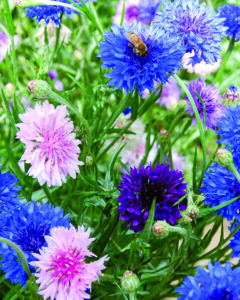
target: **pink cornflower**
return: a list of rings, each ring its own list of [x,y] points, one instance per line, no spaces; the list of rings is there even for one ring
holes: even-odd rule
[[[192,53],[189,52],[184,55],[182,59],[183,67],[190,73],[194,73],[203,76],[210,74],[217,71],[221,64],[221,59],[218,59],[217,62],[216,62],[212,64],[205,64],[207,63],[203,60],[199,63],[195,64],[195,66],[192,66],[192,64],[189,64],[190,59],[195,55],[194,51],[190,52]]]
[[[100,259],[90,263],[85,262],[86,257],[96,256],[88,250],[88,247],[94,239],[89,237],[90,235],[90,228],[85,232],[83,227],[79,226],[77,231],[72,225],[69,229],[61,226],[53,228],[50,233],[50,236],[45,236],[48,246],[41,249],[40,254],[34,253],[33,256],[38,260],[31,262],[32,266],[37,267],[37,271],[35,275],[38,278],[36,283],[40,284],[38,293],[43,296],[44,300],[50,297],[51,300],[55,299],[58,300],[68,299],[75,300],[82,300],[85,298],[89,298],[89,294],[85,293],[87,289],[91,289],[92,282],[98,280],[99,275],[102,275],[101,271],[105,269],[104,262],[108,259],[106,255]]]
[[[84,164],[77,159],[80,152],[78,145],[81,142],[75,138],[75,134],[72,132],[74,128],[72,121],[69,120],[66,106],[62,105],[55,107],[46,100],[43,105],[37,104],[34,109],[28,108],[24,114],[20,114],[19,116],[23,123],[20,123],[16,125],[20,130],[17,134],[17,136],[25,145],[26,150],[20,160],[30,164],[31,164],[28,174],[38,179],[40,185],[47,183],[48,186],[60,186],[62,182],[66,182],[66,176],[69,175],[74,178],[79,171],[78,165]]]

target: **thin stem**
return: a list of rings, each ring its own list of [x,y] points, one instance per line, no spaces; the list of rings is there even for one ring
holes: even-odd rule
[[[201,182],[205,172],[207,163],[206,144],[205,137],[205,133],[203,127],[202,122],[200,118],[199,113],[197,109],[196,105],[189,91],[182,80],[175,74],[173,76],[177,81],[183,90],[186,94],[191,104],[194,111],[195,117],[196,117],[200,135],[200,138],[202,146],[203,160],[203,164],[202,175],[200,179],[199,185],[201,185]]]
[[[23,252],[16,244],[9,240],[5,238],[1,237],[0,238],[0,242],[6,243],[7,244],[11,247],[15,249],[18,255],[21,257],[24,269],[27,274],[28,278],[32,277],[31,276],[31,274],[27,261]]]

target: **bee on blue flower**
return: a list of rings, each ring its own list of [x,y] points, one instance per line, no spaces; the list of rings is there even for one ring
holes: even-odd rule
[[[163,11],[156,13],[156,20],[154,23],[159,26],[159,28],[177,39],[179,44],[185,49],[185,52],[190,52],[194,51],[195,55],[191,59],[189,63],[193,65],[199,63],[203,60],[208,64],[215,63],[220,56],[219,52],[220,50],[220,44],[227,28],[224,25],[224,20],[214,13],[212,8],[206,7],[206,3],[199,3],[199,0],[176,0],[173,2],[166,0],[164,2]]]
[[[137,85],[139,95],[146,89],[153,91],[155,91],[154,82],[164,83],[168,82],[169,75],[182,68],[181,60],[184,54],[183,50],[176,46],[176,41],[166,36],[164,32],[153,26],[147,27],[146,25],[139,23],[133,23],[132,25],[126,24],[120,27],[115,25],[112,26],[112,30],[105,31],[104,37],[104,41],[100,43],[100,53],[97,55],[102,58],[103,63],[102,68],[107,69],[112,68],[111,72],[104,75],[112,80],[108,81],[108,85],[113,85],[115,89],[124,89],[126,93],[133,93]]]

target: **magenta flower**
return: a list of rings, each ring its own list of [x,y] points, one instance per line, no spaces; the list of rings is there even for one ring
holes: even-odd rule
[[[73,226],[68,229],[61,226],[53,228],[50,232],[51,236],[45,236],[48,246],[41,249],[40,254],[34,253],[33,256],[38,260],[30,263],[32,266],[37,267],[37,271],[35,275],[38,278],[36,283],[40,284],[38,293],[43,296],[44,300],[50,297],[51,300],[55,299],[58,300],[67,299],[82,300],[85,298],[89,298],[89,294],[86,293],[86,290],[91,289],[92,282],[98,280],[99,275],[102,275],[101,271],[105,268],[104,263],[108,258],[105,256],[98,260],[88,263],[85,262],[86,257],[96,256],[88,250],[88,247],[94,239],[89,237],[90,235],[90,228],[85,233],[83,225],[76,230]]]
[[[42,185],[46,182],[48,186],[59,186],[66,181],[67,174],[74,178],[79,171],[78,165],[84,164],[77,159],[80,152],[78,145],[81,142],[75,138],[75,134],[73,132],[73,123],[69,120],[66,106],[61,105],[56,108],[46,100],[43,105],[37,104],[34,109],[28,108],[24,114],[20,114],[19,116],[23,123],[16,124],[20,130],[17,134],[17,137],[25,144],[26,150],[20,160],[30,164],[31,164],[28,174],[38,179],[39,184]]]

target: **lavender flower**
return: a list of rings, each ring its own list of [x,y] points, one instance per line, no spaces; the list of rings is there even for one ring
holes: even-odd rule
[[[5,33],[0,31],[0,62],[1,62],[6,59],[5,58],[8,51],[9,53],[11,46],[11,41]],[[17,47],[19,40],[19,38],[16,34],[14,37],[14,44],[15,48]]]
[[[187,184],[183,182],[183,174],[181,171],[169,170],[169,167],[158,163],[155,169],[150,165],[145,168],[142,165],[140,169],[130,168],[130,175],[122,175],[123,180],[118,188],[121,193],[121,195],[117,198],[120,203],[119,211],[121,215],[120,219],[126,221],[126,226],[130,224],[130,228],[136,232],[142,231],[148,218],[150,208],[155,197],[156,200],[155,214],[154,221],[165,220],[172,225],[176,225],[177,219],[181,218],[180,210],[186,209],[186,201],[182,201],[176,205],[175,204],[179,199],[185,195],[185,189]]]
[[[219,90],[215,89],[214,84],[206,85],[205,81],[200,78],[196,81],[190,81],[188,88],[190,92],[198,110],[201,120],[204,121],[204,106],[198,97],[199,94],[206,107],[206,126],[208,129],[211,128],[214,130],[216,129],[216,124],[224,114],[225,109],[222,104],[221,105],[219,101],[223,98],[219,94]],[[189,97],[185,97],[189,105],[188,109],[185,111],[189,111],[190,115],[194,115],[194,111],[188,98]],[[193,120],[193,125],[197,122],[195,117]],[[198,95],[194,92],[197,91]]]

